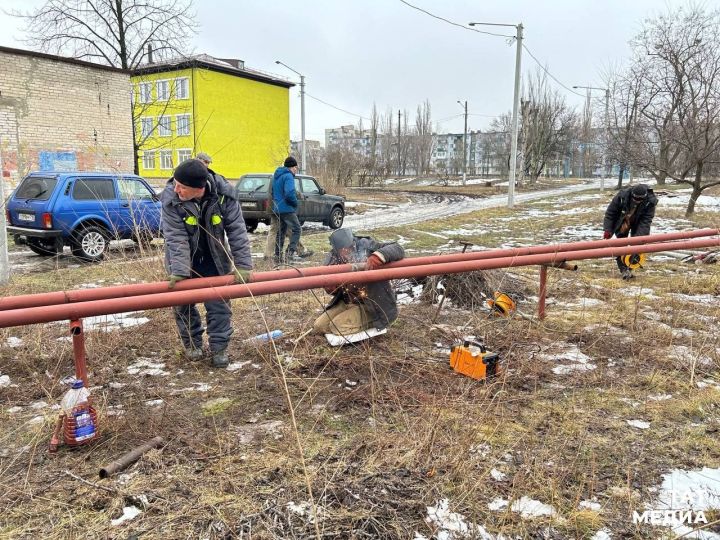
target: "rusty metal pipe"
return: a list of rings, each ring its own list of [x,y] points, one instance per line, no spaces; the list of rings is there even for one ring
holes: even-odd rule
[[[409,258],[386,265],[385,269],[431,264],[491,259],[499,257],[509,257],[590,249],[625,246],[706,237],[720,234],[719,229],[700,229],[696,230],[628,238],[575,242],[506,249],[499,249]],[[164,293],[170,292],[166,281],[150,283],[131,284],[93,289],[51,292],[0,298],[0,311],[45,306]],[[312,276],[346,273],[359,270],[358,265],[348,264],[344,265],[323,266],[253,273],[251,283]],[[176,283],[173,293],[192,290],[233,285],[233,276],[219,276],[215,277],[189,279]]]
[[[540,265],[540,281],[538,299],[538,318],[542,321],[545,317],[546,298],[547,286],[547,265]]]
[[[70,331],[72,338],[74,359],[75,375],[76,379],[82,380],[86,388],[89,387],[86,358],[85,343],[83,327],[82,321],[78,319],[73,319],[70,323]]]
[[[145,453],[152,449],[160,447],[164,444],[164,438],[157,436],[146,443],[135,448],[124,454],[116,460],[109,464],[99,470],[99,478],[107,478],[113,474],[126,468],[140,458]]]
[[[11,310],[0,312],[0,327],[17,326],[125,312],[174,306],[216,300],[256,296],[317,288],[336,287],[348,283],[360,284],[379,281],[511,267],[550,264],[555,262],[620,256],[639,252],[637,245],[624,247],[592,249],[511,257],[500,257],[492,259],[420,265],[397,268],[383,268],[376,270],[355,272],[344,274],[331,274],[229,286],[120,298]],[[679,249],[698,249],[720,245],[720,238],[701,238],[683,241],[647,244],[641,248],[643,253],[649,253]]]

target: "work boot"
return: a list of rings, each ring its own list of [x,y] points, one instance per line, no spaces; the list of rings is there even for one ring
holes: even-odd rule
[[[196,347],[189,349],[185,349],[185,355],[188,360],[194,361],[198,361],[202,359],[204,355],[204,352],[201,347]]]
[[[212,366],[215,368],[226,368],[229,364],[229,359],[226,347],[225,349],[214,352],[212,356]]]
[[[314,255],[314,251],[310,250],[306,250],[301,254],[298,256],[303,259],[305,258],[312,257],[310,256]]]
[[[631,269],[627,268],[626,268],[621,271],[621,275],[623,280],[629,280],[634,278],[635,277],[633,274]]]
[[[286,260],[288,264],[291,264],[295,262],[300,262],[302,259],[297,253],[296,251],[288,251],[286,254]]]

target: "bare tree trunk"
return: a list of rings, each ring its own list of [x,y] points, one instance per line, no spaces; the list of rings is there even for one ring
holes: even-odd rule
[[[704,163],[701,161],[697,163],[695,178],[693,184],[693,190],[691,194],[689,202],[685,213],[686,217],[690,216],[694,213],[695,209],[695,205],[697,200],[702,192],[702,172]]]
[[[622,190],[624,171],[625,173],[625,166],[621,164],[619,169],[618,180],[616,188],[618,190]]]

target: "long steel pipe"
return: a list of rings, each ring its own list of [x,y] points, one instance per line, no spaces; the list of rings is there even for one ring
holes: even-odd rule
[[[85,317],[182,305],[207,301],[264,295],[317,288],[335,287],[348,283],[366,283],[387,280],[456,273],[480,270],[533,265],[552,264],[557,262],[619,256],[638,252],[637,246],[624,246],[509,257],[499,257],[494,259],[431,264],[398,268],[383,268],[376,270],[286,279],[269,282],[264,282],[138,296],[11,310],[0,312],[0,327],[17,326],[63,320],[73,320]],[[681,249],[700,249],[720,245],[720,238],[702,238],[675,242],[653,243],[643,246],[642,252],[648,253]]]
[[[517,248],[499,249],[409,258],[386,265],[384,269],[443,263],[490,259],[501,257],[511,257],[559,252],[646,244],[712,236],[720,234],[719,229],[701,229],[697,230],[658,234],[638,237],[564,243]],[[123,285],[93,289],[50,292],[0,298],[0,311],[45,306],[164,293],[170,292],[165,281],[149,283]],[[251,283],[312,276],[353,272],[359,269],[358,265],[346,264],[252,273]],[[206,288],[228,286],[233,284],[233,276],[221,276],[217,277],[189,279],[176,284],[173,293]]]

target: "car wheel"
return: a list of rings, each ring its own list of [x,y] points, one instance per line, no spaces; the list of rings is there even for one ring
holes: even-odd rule
[[[334,207],[331,212],[328,219],[328,224],[331,229],[338,229],[342,226],[344,219],[344,214],[345,216],[344,210],[340,207]]]
[[[246,220],[245,223],[246,229],[248,233],[252,233],[256,230],[258,225],[258,221],[256,220]]]
[[[98,262],[102,260],[109,244],[109,236],[106,230],[98,226],[92,225],[76,231],[73,241],[72,250],[73,255],[83,260],[90,262]]]
[[[38,239],[32,238],[28,238],[27,245],[31,251],[41,256],[49,257],[50,256],[56,256],[59,252],[55,241],[49,241]]]

